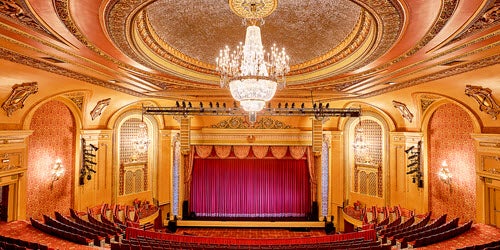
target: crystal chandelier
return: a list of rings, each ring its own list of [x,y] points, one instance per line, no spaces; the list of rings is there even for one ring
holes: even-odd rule
[[[139,154],[143,154],[147,152],[150,141],[148,134],[147,127],[146,123],[142,119],[140,123],[139,122],[139,127],[138,132],[136,137],[133,141],[133,145],[135,149]]]
[[[359,118],[359,122],[356,127],[354,136],[355,136],[353,144],[353,147],[357,154],[362,154],[368,149],[368,145],[364,138],[364,132],[361,120],[361,115]]]
[[[286,86],[285,74],[289,72],[289,57],[286,53],[284,47],[281,51],[274,44],[271,48],[269,52],[265,52],[262,45],[260,27],[256,24],[263,23],[263,19],[244,19],[245,24],[248,20],[251,24],[247,27],[244,46],[240,41],[240,45],[232,53],[227,45],[221,52],[216,60],[216,70],[221,74],[220,87],[229,87],[231,94],[236,101],[239,101],[242,108],[246,111],[254,114],[264,108],[266,102],[272,99],[277,89],[282,89]]]

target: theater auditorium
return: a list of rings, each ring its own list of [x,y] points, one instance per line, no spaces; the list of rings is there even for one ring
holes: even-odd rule
[[[500,0],[181,0],[0,0],[0,249],[380,249],[500,249],[500,28]]]

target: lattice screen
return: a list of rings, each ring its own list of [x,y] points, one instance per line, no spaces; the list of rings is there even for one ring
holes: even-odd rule
[[[142,192],[148,189],[148,174],[147,153],[139,153],[134,146],[134,141],[139,133],[139,124],[143,122],[138,118],[130,118],[121,125],[120,130],[119,147],[120,145],[120,172],[119,176],[120,184],[119,195],[127,195]],[[136,168],[140,167],[140,169]]]
[[[134,184],[133,186],[134,180],[134,173],[132,172],[127,172],[125,175],[125,186],[124,184],[125,189],[125,193],[126,195],[131,194],[134,192]]]
[[[367,149],[363,151],[354,151],[354,155],[355,165],[352,172],[354,175],[353,182],[354,180],[354,192],[358,192],[362,194],[366,194],[372,196],[376,196],[383,197],[383,187],[382,152],[383,142],[382,127],[374,121],[370,120],[362,120],[361,123],[356,124],[354,138],[356,138],[358,128],[361,127],[363,132],[362,136],[364,141],[367,145]],[[358,169],[357,165],[369,165],[377,168],[376,174],[374,173],[367,173]]]
[[[367,177],[366,172],[362,171],[359,174],[360,183],[359,185],[360,193],[363,194],[367,194]]]
[[[130,118],[121,125],[120,130],[120,162],[125,163],[131,162],[135,159],[136,161],[145,162],[147,161],[147,153],[141,154],[138,153],[133,144],[133,143],[137,136],[139,132],[139,124],[141,123],[141,119],[137,118]],[[146,129],[147,131],[147,126]]]
[[[374,173],[370,173],[368,176],[367,180],[368,182],[368,195],[372,196],[376,196],[377,194],[377,175]]]

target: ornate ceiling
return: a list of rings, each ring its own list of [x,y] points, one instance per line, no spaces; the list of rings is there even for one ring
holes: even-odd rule
[[[215,69],[215,58],[224,46],[236,47],[244,39],[245,31],[241,18],[231,8],[229,2],[248,2],[244,0],[197,0],[189,1],[167,0],[0,0],[0,58],[74,78],[137,96],[190,100],[231,100],[229,90],[219,88],[219,78]],[[460,0],[423,1],[411,0],[270,0],[276,4],[274,12],[264,18],[265,24],[261,27],[264,47],[268,48],[274,43],[279,47],[285,47],[291,58],[291,70],[287,77],[287,88],[277,93],[276,100],[301,100],[312,97],[325,101],[341,99],[369,97],[495,64],[500,60],[499,34],[500,30],[499,1]]]

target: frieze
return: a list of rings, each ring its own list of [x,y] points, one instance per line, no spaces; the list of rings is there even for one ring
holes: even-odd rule
[[[237,129],[288,129],[292,127],[278,120],[272,119],[273,118],[264,117],[252,124],[245,119],[241,117],[231,117],[231,118],[220,122],[210,127],[214,128]]]

